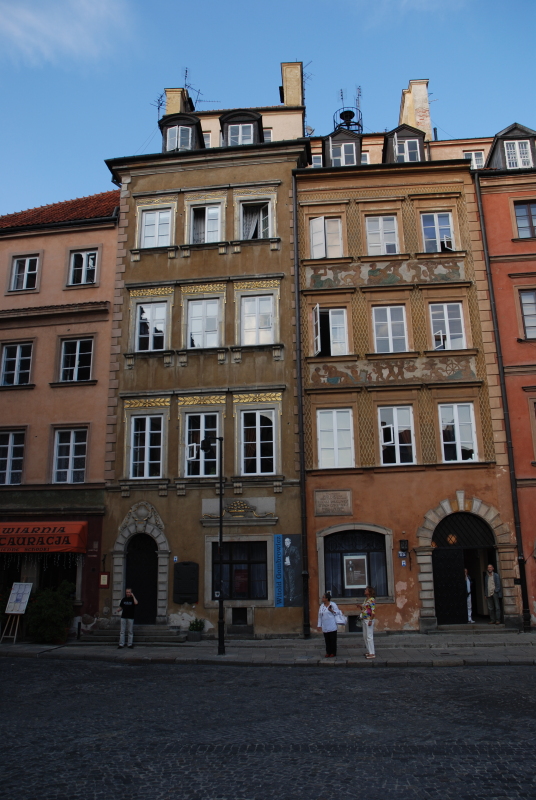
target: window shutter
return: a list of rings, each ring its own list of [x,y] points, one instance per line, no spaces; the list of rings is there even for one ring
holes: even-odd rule
[[[334,258],[342,256],[342,247],[341,222],[340,218],[325,219],[326,253],[327,258]]]
[[[168,152],[177,148],[177,134],[178,130],[177,126],[175,126],[167,129],[167,141],[166,148]]]
[[[326,247],[324,225],[325,220],[324,217],[318,217],[310,220],[311,252],[311,258],[326,258]]]
[[[321,349],[320,328],[320,308],[318,302],[313,309],[312,320],[313,318],[313,354],[314,356],[318,355]]]

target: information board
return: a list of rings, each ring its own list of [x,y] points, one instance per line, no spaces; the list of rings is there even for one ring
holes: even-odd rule
[[[25,613],[30,596],[33,583],[14,583],[10,595],[6,608],[5,613],[9,615]]]

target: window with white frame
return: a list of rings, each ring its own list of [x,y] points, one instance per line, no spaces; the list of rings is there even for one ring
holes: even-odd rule
[[[419,142],[417,139],[411,139],[401,140],[395,139],[395,146],[396,162],[400,163],[407,162],[416,162],[420,161]]]
[[[67,429],[57,430],[55,436],[54,469],[53,482],[58,483],[83,483],[85,479],[87,451],[87,428]]]
[[[317,304],[313,309],[313,326],[314,340],[313,355],[318,355],[322,357],[344,355],[348,354],[347,316],[347,312],[345,308],[328,309],[322,308]]]
[[[528,168],[532,167],[532,158],[530,150],[530,142],[528,141],[513,140],[515,141],[505,141],[504,144],[505,148],[506,164],[508,169]]]
[[[131,416],[131,437],[130,478],[158,478],[162,476],[163,417],[159,415]]]
[[[340,143],[336,143],[330,140],[331,150],[331,163],[333,167],[352,165],[356,164],[355,144],[352,142]]]
[[[1,382],[2,386],[11,386],[28,384],[30,379],[30,374],[33,343],[4,344],[2,355],[2,359]]]
[[[253,124],[235,124],[228,126],[228,145],[233,146],[251,144],[253,143]]]
[[[274,343],[274,297],[271,295],[246,295],[241,297],[241,345],[257,345],[270,344]]]
[[[315,168],[322,168],[323,166],[323,159],[322,155],[318,154],[319,155],[312,155],[312,167]]]
[[[192,128],[185,126],[174,126],[167,129],[167,136],[166,149],[167,151],[176,150],[190,150],[192,146]]]
[[[515,203],[514,205],[517,227],[517,233],[519,238],[536,238],[536,202],[529,202],[527,203]]]
[[[221,240],[220,231],[221,206],[219,205],[199,206],[193,207],[191,211],[191,244],[199,244],[217,242]]]
[[[439,406],[439,412],[441,431],[443,455],[443,462],[477,461],[477,453],[473,403],[453,403]]]
[[[456,303],[436,303],[430,304],[430,313],[434,346],[434,350],[443,350],[462,349],[466,347],[465,342],[462,309],[462,303],[454,302]]]
[[[528,339],[536,339],[536,290],[520,291],[521,308],[525,333],[525,337]]]
[[[266,201],[258,203],[240,203],[241,221],[241,234],[240,238],[245,240],[260,239],[266,239],[270,237],[270,203]]]
[[[92,358],[93,350],[93,339],[92,338],[80,339],[66,340],[62,342],[61,365],[61,373],[60,380],[64,382],[81,381],[87,381],[91,379]]]
[[[209,132],[203,132],[203,136],[205,148],[210,148],[211,146],[211,133]]]
[[[69,285],[78,285],[91,284],[95,283],[97,259],[97,251],[84,251],[80,252],[75,252],[71,253],[69,280]]]
[[[270,127],[269,129],[265,128],[263,130],[263,134],[264,142],[271,142],[272,140],[272,130]]]
[[[38,256],[29,256],[15,259],[13,265],[11,288],[12,291],[22,291],[35,289],[37,285],[38,266],[39,260]]]
[[[403,352],[407,351],[407,336],[405,308],[402,304],[397,306],[378,306],[373,308],[373,317],[375,344],[376,353]]]
[[[146,210],[142,211],[141,222],[141,248],[165,247],[171,245],[171,208],[166,209],[152,210]]]
[[[152,303],[140,303],[137,307],[136,338],[136,351],[148,351],[163,350],[165,346],[166,308],[166,303]]]
[[[452,221],[452,215],[447,211],[442,213],[422,213],[421,217],[424,245],[425,252],[449,252],[455,250]]]
[[[194,413],[186,415],[186,475],[203,477],[216,476],[218,472],[218,449],[220,445],[216,438],[218,434],[218,415],[214,413]],[[210,451],[203,451],[200,446],[202,441],[207,439],[212,441]]]
[[[350,468],[354,466],[354,454],[352,410],[347,408],[338,409],[318,409],[317,414],[318,456],[318,465],[320,469],[341,468]]]
[[[413,422],[413,406],[387,406],[378,408],[380,439],[381,465],[415,463],[414,427]]]
[[[369,153],[367,152],[362,152],[361,155],[361,165],[367,165],[370,163],[369,160]]]
[[[325,217],[323,216],[310,219],[310,238],[311,258],[315,259],[322,258],[336,258],[342,256],[342,226],[340,217]]]
[[[471,169],[480,169],[484,167],[484,151],[464,151],[464,158],[467,160],[471,160]]]
[[[273,410],[243,410],[241,414],[241,474],[249,475],[275,474],[275,426]]]
[[[22,474],[24,451],[24,442],[25,436],[24,431],[0,431],[0,485],[7,485],[20,484],[22,481]]]
[[[367,248],[369,255],[395,254],[399,252],[397,226],[396,216],[393,215],[389,216],[366,217]]]
[[[220,302],[218,298],[188,300],[188,327],[187,336],[188,340],[187,344],[188,348],[211,348],[219,346],[219,314]]]

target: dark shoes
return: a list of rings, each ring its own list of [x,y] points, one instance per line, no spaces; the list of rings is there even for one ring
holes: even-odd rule
[[[128,648],[131,649],[133,648],[133,645],[128,645]]]
[[[116,649],[123,649],[124,646],[122,645],[118,645],[118,648]]]

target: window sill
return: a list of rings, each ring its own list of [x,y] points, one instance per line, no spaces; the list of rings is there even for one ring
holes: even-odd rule
[[[85,283],[69,285],[66,285],[62,288],[69,291],[72,290],[84,289],[95,288],[99,288],[101,282],[94,282],[92,283]]]
[[[157,358],[162,357],[164,362],[164,366],[171,366],[175,350],[153,350],[151,351],[145,351],[126,353],[123,354],[125,359],[127,369],[132,369],[136,360],[140,359]]]
[[[432,258],[433,259],[449,257],[454,258],[459,258],[467,256],[467,251],[463,250],[446,250],[448,251],[432,252],[421,252],[415,253],[415,259],[420,260],[428,258]]]
[[[425,357],[448,356],[477,356],[479,351],[475,348],[469,348],[465,349],[439,350],[426,350],[422,352]]]
[[[347,353],[349,354],[333,356],[332,355],[326,356],[319,355],[311,356],[306,356],[305,359],[308,363],[331,363],[346,362],[359,359],[359,354],[355,353]]]
[[[135,262],[140,261],[142,253],[147,254],[154,254],[167,253],[169,258],[175,258],[179,248],[175,245],[168,245],[168,246],[148,248],[136,248],[130,250],[131,257],[131,261]]]
[[[227,360],[227,353],[230,348],[224,347],[217,347],[215,348],[190,348],[176,351],[178,358],[179,366],[187,366],[188,362],[188,357],[196,355],[217,355],[218,364],[225,364]]]
[[[379,254],[380,255],[367,254],[369,253],[358,256],[359,261],[373,262],[380,261],[389,261],[393,260],[398,261],[406,261],[411,259],[411,254],[407,253]]]
[[[283,353],[284,345],[281,343],[272,343],[274,344],[252,345],[245,345],[233,346],[230,348],[232,356],[233,363],[240,363],[242,360],[242,353],[267,351],[271,349],[273,354],[273,361],[283,360]]]
[[[436,469],[441,470],[465,469],[478,468],[486,468],[491,465],[495,464],[495,461],[455,461],[457,462],[439,463],[435,465]]]
[[[141,478],[137,479],[131,478],[119,480],[119,485],[122,497],[130,497],[131,490],[151,491],[150,490],[158,491],[159,496],[167,496],[170,483],[170,480],[165,478]]]
[[[536,343],[536,337],[534,338],[518,338],[515,340],[519,343]]]
[[[39,288],[33,288],[31,289],[13,290],[9,290],[4,294],[9,295],[25,295],[39,293]]]
[[[26,384],[4,385],[0,386],[0,391],[23,390],[29,390],[35,388],[36,384],[32,383]]]
[[[370,361],[403,359],[414,358],[419,357],[420,353],[419,351],[404,351],[402,352],[374,353],[369,353],[365,354],[365,358]]]
[[[314,259],[312,258],[302,259],[301,263],[305,266],[312,266],[320,264],[328,266],[340,264],[351,264],[355,259],[351,256],[341,256],[334,258],[318,258]]]
[[[66,381],[50,382],[49,385],[51,388],[55,388],[73,386],[92,386],[97,384],[97,379],[93,379],[85,381]]]
[[[536,237],[529,237],[521,238],[517,237],[519,238],[514,238],[510,241],[515,242],[517,242],[536,241]]]

